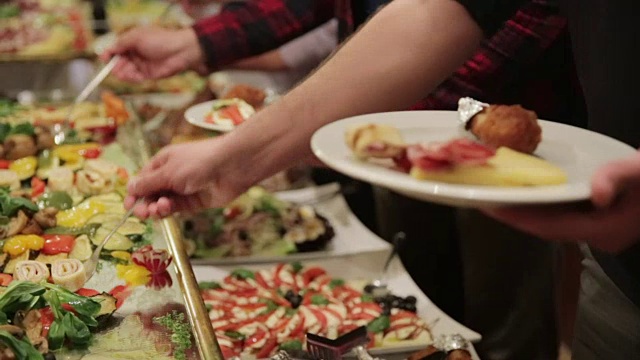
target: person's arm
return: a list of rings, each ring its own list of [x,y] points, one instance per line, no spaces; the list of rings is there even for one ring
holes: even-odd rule
[[[121,58],[112,73],[122,80],[136,82],[170,76],[188,69],[204,74],[216,70],[237,60],[260,54],[278,47],[290,40],[322,24],[334,16],[334,0],[256,0],[252,1],[228,3],[220,14],[199,21],[191,28],[172,30],[157,28],[137,28],[127,32],[119,37],[115,45],[102,54],[101,58],[105,61],[118,53]]]
[[[254,183],[304,159],[310,159],[309,140],[312,134],[323,125],[339,119],[360,114],[405,109],[435,88],[473,54],[483,37],[482,31],[460,4],[451,0],[407,0],[393,2],[383,9],[312,76],[279,101],[261,111],[247,123],[225,137],[231,153],[243,154],[243,163],[253,164],[249,182]]]
[[[266,108],[225,136],[205,141],[168,147],[162,150],[130,183],[126,206],[132,206],[136,197],[146,197],[150,200],[136,209],[136,215],[143,218],[149,216],[161,217],[177,211],[196,210],[205,207],[221,206],[261,180],[310,158],[309,140],[316,130],[327,123],[354,115],[406,108],[431,91],[446,78],[475,51],[483,38],[483,32],[463,5],[453,0],[404,0],[392,2],[375,16],[328,61],[302,84],[278,101]],[[156,198],[158,193],[168,194]]]
[[[257,55],[272,50],[326,22],[334,16],[335,0],[259,0],[255,1],[234,2],[226,5],[220,14],[197,22],[193,27],[205,57],[205,62],[210,70],[218,69],[235,61]]]
[[[333,19],[332,20],[312,31],[287,43],[279,48],[257,56],[240,60],[228,66],[228,68],[234,69],[268,71],[287,71],[291,70],[310,71],[321,63],[337,47],[337,20]]]

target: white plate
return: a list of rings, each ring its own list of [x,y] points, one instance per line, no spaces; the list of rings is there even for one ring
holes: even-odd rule
[[[191,263],[201,265],[231,265],[284,262],[309,260],[328,257],[339,257],[361,253],[369,253],[389,249],[391,245],[378,237],[362,224],[350,210],[343,197],[339,195],[326,201],[313,205],[320,215],[324,215],[334,228],[335,235],[324,250],[318,251],[297,253],[279,256],[252,256],[225,258],[192,258]],[[286,191],[276,193],[279,198],[287,201],[298,202],[306,202],[311,199],[322,198],[324,194],[330,193],[340,188],[335,183],[323,186]]]
[[[406,111],[364,115],[346,119],[326,125],[315,133],[311,141],[311,146],[316,156],[332,168],[351,177],[393,190],[416,199],[448,205],[464,207],[484,207],[562,203],[582,201],[590,198],[590,180],[596,169],[610,161],[625,157],[634,153],[635,149],[617,140],[586,130],[558,123],[540,120],[543,132],[543,140],[536,151],[537,155],[564,169],[568,175],[568,183],[562,185],[534,187],[501,187],[457,185],[431,181],[423,181],[415,179],[406,174],[378,165],[357,160],[345,143],[345,130],[349,125],[365,123],[376,123],[392,125],[398,128],[408,143],[443,141],[462,136],[468,136],[459,125],[457,111]]]
[[[393,293],[402,296],[414,295],[417,299],[417,305],[418,315],[425,320],[427,324],[432,325],[432,334],[435,338],[441,335],[459,334],[471,342],[478,342],[482,339],[481,335],[457,322],[451,318],[436,306],[424,295],[413,281],[397,257],[392,263],[388,271],[388,284]],[[331,258],[315,261],[304,262],[304,266],[320,266],[326,269],[328,273],[334,276],[356,281],[361,280],[369,280],[379,273],[388,253],[388,250],[364,255],[356,255],[345,258]],[[234,267],[224,267],[194,266],[193,270],[198,281],[221,281]],[[385,355],[385,359],[395,359],[397,355],[405,355],[397,358],[406,358],[407,354],[423,349],[425,346],[417,346],[396,346],[378,349],[371,351],[373,355]],[[275,265],[251,265],[242,267],[252,270],[267,269]],[[478,359],[472,347],[473,358]]]
[[[186,120],[191,124],[198,127],[210,130],[221,132],[229,132],[233,130],[237,126],[231,125],[224,125],[209,123],[205,121],[206,116],[212,111],[213,106],[215,102],[220,100],[212,100],[206,102],[200,103],[192,106],[187,109],[184,115]]]

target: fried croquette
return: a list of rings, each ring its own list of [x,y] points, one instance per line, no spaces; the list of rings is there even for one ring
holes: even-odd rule
[[[495,148],[503,147],[507,147],[520,152],[531,154],[535,151],[542,138],[542,130],[538,123],[536,113],[525,109],[519,105],[492,105],[475,116],[468,124],[468,129],[482,142]]]

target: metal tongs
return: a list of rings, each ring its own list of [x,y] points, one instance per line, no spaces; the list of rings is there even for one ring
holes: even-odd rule
[[[110,60],[86,86],[75,99],[68,111],[63,122],[55,124],[53,128],[55,144],[59,145],[65,142],[67,134],[71,128],[71,118],[76,105],[86,100],[91,93],[97,88],[113,69],[119,60],[121,55],[115,55]]]

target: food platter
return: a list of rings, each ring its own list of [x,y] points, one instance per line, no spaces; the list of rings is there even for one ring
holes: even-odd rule
[[[44,297],[52,310],[56,308],[46,294],[58,294],[63,299],[73,296],[78,297],[78,304],[112,304],[111,310],[103,314],[104,326],[97,323],[77,308],[78,318],[66,310],[54,310],[55,322],[60,315],[73,318],[92,330],[81,335],[66,333],[72,341],[55,353],[72,359],[113,357],[130,358],[148,357],[196,359],[220,359],[211,327],[199,325],[196,320],[206,314],[180,235],[172,219],[146,223],[130,218],[106,246],[102,254],[97,273],[86,282],[83,264],[102,234],[108,232],[109,223],[120,218],[125,213],[122,202],[123,176],[135,172],[149,157],[142,138],[139,124],[135,119],[111,120],[117,127],[116,142],[101,137],[102,144],[92,142],[93,133],[81,131],[73,139],[78,143],[55,146],[46,140],[46,134],[38,131],[43,124],[34,125],[21,116],[1,118],[4,142],[3,165],[3,215],[6,222],[3,227],[2,277],[4,285],[8,285],[0,296],[5,302],[25,285],[48,288]],[[59,345],[52,326],[44,336],[53,350]],[[53,284],[41,283],[36,277],[50,272]],[[46,307],[36,306],[42,313],[43,329],[49,329],[44,321]],[[2,311],[11,315],[14,311],[5,306]],[[112,170],[119,174],[116,179],[108,175]],[[28,148],[33,141],[41,150]],[[10,176],[16,176],[22,183],[15,183]],[[55,334],[59,335],[62,324],[57,326]],[[75,346],[85,342],[90,339],[88,346]],[[174,335],[182,339],[176,343]],[[37,350],[44,354],[47,348]]]
[[[90,45],[93,40],[91,5],[85,2],[68,1],[61,4],[45,4],[45,2],[36,2],[36,6],[21,3],[17,1],[2,5],[6,9],[10,8],[15,9],[13,14],[0,20],[0,31],[7,34],[3,41],[5,47],[15,43],[12,47],[0,51],[0,62],[4,63],[23,62],[60,62],[80,58],[89,58],[93,56]]]
[[[423,295],[404,269],[400,261],[396,259],[391,265],[388,276],[389,289],[396,295],[403,297],[412,295],[416,297],[417,313],[428,325],[433,336],[459,334],[471,342],[477,342],[481,340],[481,335],[459,324],[438,309],[427,297]],[[342,274],[349,274],[345,280],[350,283],[363,285],[373,277],[380,273],[380,264],[383,263],[388,251],[383,251],[372,254],[362,255],[356,255],[338,259],[325,259],[321,261],[308,261],[301,264],[306,268],[318,266],[326,270],[330,276],[346,277]],[[199,282],[219,282],[231,272],[238,266],[215,267],[207,266],[194,266],[194,272]],[[371,354],[382,356],[389,359],[404,358],[410,353],[424,348],[425,344],[414,344],[407,346],[397,343],[385,348],[371,349]],[[242,266],[245,270],[256,271],[271,269],[273,265],[257,265]],[[474,360],[478,356],[474,354]]]
[[[335,234],[325,248],[314,251],[272,255],[257,255],[230,257],[195,257],[191,259],[192,263],[198,265],[229,265],[282,262],[299,261],[331,257],[341,257],[361,253],[369,253],[389,249],[389,244],[372,233],[350,211],[344,199],[339,193],[339,187],[336,183],[317,187],[311,187],[302,189],[285,191],[275,194],[279,199],[297,203],[313,204],[316,211],[327,219]],[[314,204],[315,200],[320,202]]]
[[[458,185],[432,181],[421,181],[381,164],[361,161],[355,158],[344,140],[347,128],[353,125],[371,123],[393,126],[410,142],[417,143],[436,141],[446,141],[452,138],[470,137],[459,124],[458,112],[453,111],[409,111],[366,115],[349,118],[327,125],[316,132],[310,142],[315,155],[333,169],[355,178],[394,190],[407,196],[426,201],[449,205],[465,207],[494,207],[499,206],[565,203],[588,200],[590,196],[590,179],[597,168],[609,162],[632,154],[635,149],[618,141],[590,131],[562,124],[540,120],[543,137],[535,155],[563,169],[568,176],[567,183],[560,185],[529,187],[505,187]]]

